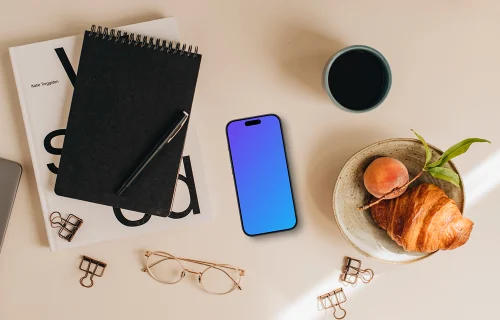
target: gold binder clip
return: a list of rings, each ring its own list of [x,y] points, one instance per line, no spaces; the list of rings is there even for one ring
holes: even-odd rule
[[[51,214],[50,217],[51,226],[54,228],[60,228],[58,233],[59,237],[63,238],[69,242],[71,242],[74,236],[79,229],[83,223],[83,220],[72,214],[71,214],[65,219],[63,219],[60,213],[56,211]]]
[[[107,264],[97,260],[91,258],[86,256],[83,256],[79,269],[83,271],[85,271],[85,275],[80,279],[80,284],[85,287],[89,288],[93,286],[93,278],[94,276],[101,277],[103,274],[107,265]],[[89,285],[84,285],[84,281],[90,274],[89,281],[90,281]],[[84,264],[86,264],[86,267],[84,267]]]
[[[345,285],[351,284],[353,287],[357,284],[358,278],[364,283],[369,283],[373,279],[374,275],[373,270],[369,269],[361,269],[361,261],[350,257],[345,257],[345,264],[343,268],[343,273],[341,273],[339,280]]]
[[[317,298],[320,303],[322,308],[320,311],[332,308],[333,316],[337,319],[343,319],[347,314],[346,310],[341,307],[341,304],[347,301],[346,295],[341,287],[333,291],[322,295]]]

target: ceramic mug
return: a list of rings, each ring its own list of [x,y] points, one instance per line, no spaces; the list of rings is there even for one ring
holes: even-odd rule
[[[385,100],[390,90],[392,82],[392,76],[390,67],[386,59],[380,52],[373,48],[362,45],[354,45],[345,48],[336,53],[327,63],[323,74],[323,85],[326,92],[335,105],[346,111],[357,113],[367,112],[376,108]]]

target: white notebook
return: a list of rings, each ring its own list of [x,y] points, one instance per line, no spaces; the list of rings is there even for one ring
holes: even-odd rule
[[[77,68],[83,39],[83,35],[69,37],[11,48],[9,50],[15,77],[31,155],[46,229],[51,250],[56,250],[167,229],[176,226],[197,224],[213,219],[196,128],[196,116],[191,120],[185,144],[178,183],[171,215],[167,218],[158,217],[58,196],[54,192],[57,169],[73,92],[73,83],[77,74]],[[180,41],[176,18],[165,18],[118,28],[120,30],[176,42]],[[61,212],[63,219],[71,213],[84,221],[70,243],[59,237],[57,228],[52,227],[49,218],[53,211]]]

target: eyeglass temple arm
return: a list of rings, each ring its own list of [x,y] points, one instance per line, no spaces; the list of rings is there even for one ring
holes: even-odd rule
[[[220,264],[213,263],[204,261],[190,259],[184,258],[178,258],[176,259],[186,261],[188,262],[195,263],[211,267],[221,267],[230,269],[235,270],[240,272],[240,275],[244,275],[244,270],[230,265]]]
[[[175,259],[203,265],[208,266],[219,266],[239,271],[241,275],[244,275],[245,270],[234,267],[230,265],[218,264],[204,261],[185,258],[180,257],[176,257],[172,255],[165,252],[158,251],[156,252],[146,251],[146,257],[148,257],[153,254],[164,257],[166,258],[150,266],[151,267],[162,261],[166,260],[167,259]]]
[[[214,264],[207,262],[182,258],[177,258],[175,259],[180,260],[195,263],[211,267],[216,267],[220,266],[236,270],[244,272],[243,270],[232,267],[221,265]],[[153,267],[158,264],[166,260],[172,259],[173,261],[173,258],[169,257],[164,257],[164,258],[160,260],[155,262],[148,266],[149,268]],[[147,271],[147,267],[145,268],[143,268],[142,271],[145,272]],[[224,270],[217,268],[218,269],[225,272],[227,274]],[[229,274],[228,275],[230,278]]]
[[[158,264],[166,260],[170,259],[172,258],[167,258],[167,257],[162,259],[158,261],[157,261],[146,267],[141,270],[144,272],[148,271],[147,270],[147,268],[149,268],[153,267]]]
[[[189,262],[196,263],[208,266],[211,266],[216,265],[206,262],[200,261],[183,258],[179,258],[162,252],[151,252],[147,251],[146,253],[146,257],[148,257],[154,254],[165,258],[155,262],[148,266],[142,269],[143,272],[146,272],[148,267],[150,268],[166,260],[180,260]]]

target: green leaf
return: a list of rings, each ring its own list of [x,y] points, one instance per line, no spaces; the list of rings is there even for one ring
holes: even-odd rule
[[[458,174],[452,170],[448,168],[439,167],[436,167],[428,169],[428,171],[433,177],[450,182],[451,183],[460,188],[460,178]]]
[[[454,145],[444,152],[440,158],[436,161],[428,165],[427,168],[440,167],[446,163],[453,158],[458,156],[466,152],[473,143],[478,142],[483,142],[492,143],[489,141],[484,139],[478,138],[470,138],[462,141]]]
[[[432,156],[432,151],[431,151],[423,137],[421,136],[416,132],[412,129],[411,131],[414,133],[421,142],[423,145],[425,149],[426,154],[426,158],[424,168],[425,168],[430,160],[431,160]]]

